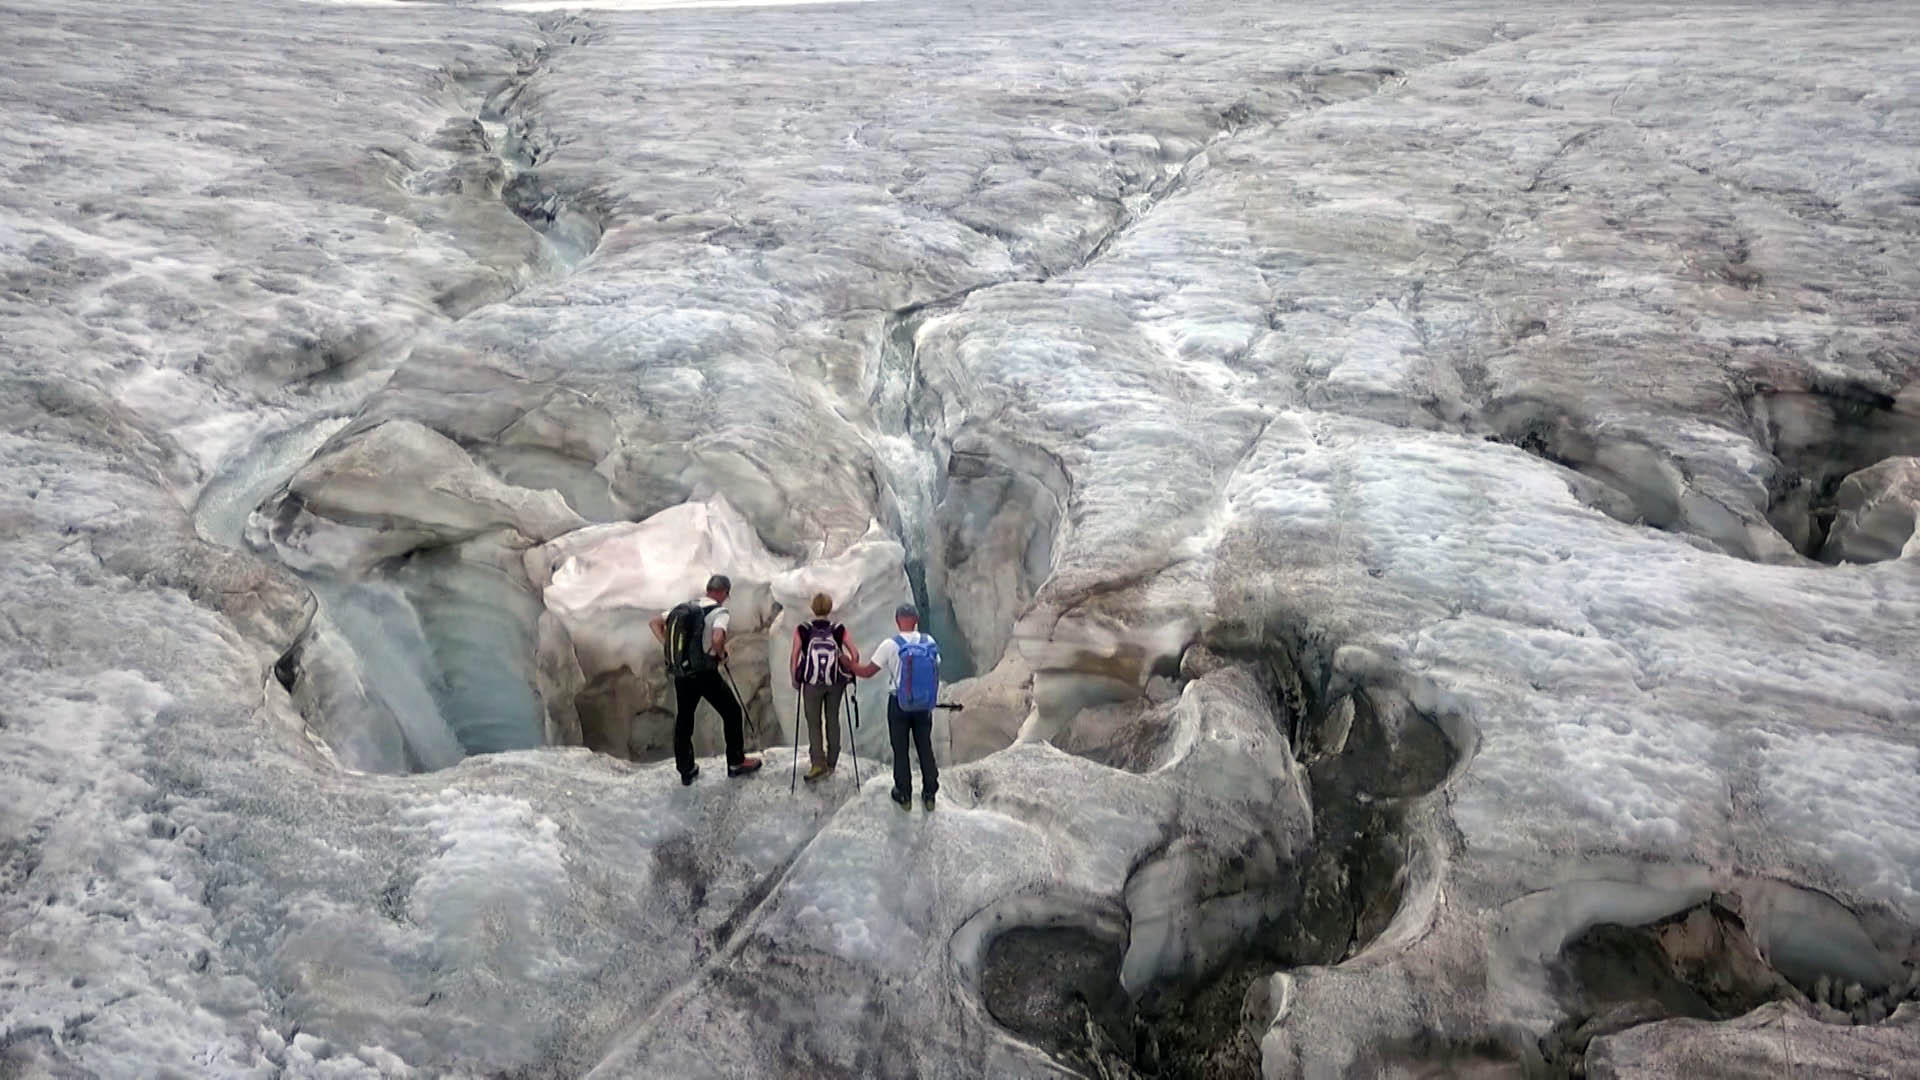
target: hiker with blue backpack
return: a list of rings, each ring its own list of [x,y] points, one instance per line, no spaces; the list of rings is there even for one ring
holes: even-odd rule
[[[934,638],[918,630],[919,612],[910,602],[896,608],[896,634],[877,645],[870,662],[851,664],[851,671],[863,678],[873,678],[884,669],[889,677],[888,723],[893,753],[894,787],[890,798],[903,809],[911,806],[912,776],[907,754],[910,735],[920,762],[923,806],[933,811],[938,787],[938,768],[932,744],[932,712],[938,702],[939,650]]]
[[[820,592],[811,599],[810,607],[815,619],[796,627],[790,657],[791,682],[799,694],[808,731],[810,768],[804,779],[811,784],[831,775],[836,769],[841,747],[841,712],[847,689],[853,680],[852,667],[859,662],[859,652],[848,639],[845,626],[830,619],[834,605],[831,596]],[[823,753],[823,712],[825,729],[825,748]]]

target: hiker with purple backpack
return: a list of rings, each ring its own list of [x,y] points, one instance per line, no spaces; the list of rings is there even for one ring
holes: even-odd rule
[[[912,777],[907,751],[910,737],[920,762],[923,804],[927,811],[934,810],[938,781],[938,768],[932,745],[932,712],[938,703],[939,649],[933,637],[918,630],[919,616],[917,607],[908,602],[895,609],[897,634],[877,645],[870,663],[855,661],[850,669],[861,678],[872,678],[884,669],[889,675],[888,723],[893,753],[894,787],[890,798],[903,809],[911,807]]]
[[[858,651],[848,639],[845,626],[830,619],[834,602],[826,593],[817,593],[809,604],[815,619],[796,627],[790,658],[791,683],[799,693],[808,730],[810,769],[804,778],[810,784],[833,774],[841,750],[841,712],[847,689],[853,681],[852,667],[860,661]],[[825,749],[823,754],[823,712],[825,729]]]

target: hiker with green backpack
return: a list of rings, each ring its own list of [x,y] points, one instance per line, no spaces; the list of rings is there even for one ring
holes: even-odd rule
[[[649,626],[665,648],[666,667],[675,688],[677,711],[674,739],[675,760],[683,785],[691,785],[699,773],[692,746],[693,722],[700,700],[709,701],[722,720],[729,777],[745,776],[761,768],[761,760],[744,754],[743,718],[742,707],[720,671],[726,659],[730,614],[725,606],[732,586],[727,575],[715,574],[708,579],[705,594],[652,618]]]
[[[938,768],[932,744],[932,712],[938,702],[939,652],[936,640],[918,630],[919,616],[917,607],[908,602],[895,609],[897,634],[877,645],[870,662],[851,664],[851,671],[863,678],[872,678],[884,669],[889,675],[888,723],[893,753],[894,787],[890,798],[903,809],[911,806],[912,776],[907,754],[910,736],[920,762],[923,805],[928,812],[934,809],[938,784]]]

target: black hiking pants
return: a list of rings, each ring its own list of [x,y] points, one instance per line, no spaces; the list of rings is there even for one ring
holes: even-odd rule
[[[910,797],[913,789],[910,763],[908,757],[908,742],[910,734],[918,754],[924,795],[933,796],[938,790],[938,768],[932,745],[932,710],[913,711],[903,710],[894,696],[888,697],[888,720],[893,756],[894,788],[901,795]]]
[[[743,717],[741,707],[719,670],[710,670],[687,677],[673,679],[677,702],[677,711],[674,739],[675,761],[683,778],[693,772],[695,764],[692,740],[695,714],[700,700],[704,699],[711,704],[722,720],[728,767],[739,765],[744,760],[743,735]]]

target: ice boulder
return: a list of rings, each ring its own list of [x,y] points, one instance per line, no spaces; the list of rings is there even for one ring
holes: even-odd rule
[[[440,547],[491,532],[510,529],[532,543],[547,540],[587,524],[555,490],[531,490],[506,483],[475,462],[459,444],[432,429],[412,421],[391,420],[351,436],[316,457],[294,476],[283,495],[253,527],[265,526],[266,536],[251,536],[263,548],[269,540],[282,561],[296,569],[361,576],[380,562],[424,546]]]
[[[934,735],[937,743],[942,737],[939,727],[950,724],[953,729],[945,735],[955,762],[973,761],[1013,744],[1033,710],[1034,673],[1015,643],[992,670],[971,678],[956,681],[943,687],[942,698],[962,706],[964,711],[948,712],[936,717]]]
[[[722,497],[672,506],[641,522],[591,526],[526,552],[526,571],[545,606],[536,665],[542,698],[549,704],[549,730],[568,726],[553,716],[554,707],[570,700],[577,711],[580,737],[589,747],[624,758],[655,758],[671,750],[673,704],[660,649],[649,628],[651,617],[701,593],[710,574],[723,573],[733,579],[730,668],[751,717],[763,713],[766,675],[764,636],[773,615],[772,578],[788,569],[788,562],[768,552],[745,517]],[[696,747],[704,754],[720,749],[718,724],[696,728]]]
[[[1848,475],[1839,487],[1836,500],[1836,516],[1821,555],[1825,561],[1864,563],[1900,558],[1915,533],[1916,518],[1920,516],[1920,457],[1893,457]]]

